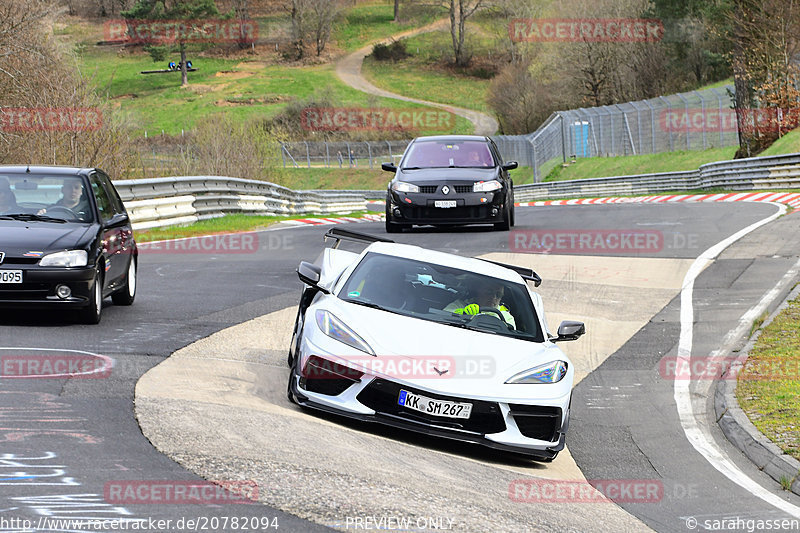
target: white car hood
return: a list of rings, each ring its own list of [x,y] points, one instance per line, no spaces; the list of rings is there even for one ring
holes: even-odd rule
[[[308,309],[310,322],[316,309],[326,309],[338,317],[371,346],[377,357],[392,361],[382,366],[378,364],[375,368],[395,368],[401,359],[454,362],[455,367],[439,377],[438,373],[413,371],[409,373],[395,373],[390,377],[394,381],[441,393],[479,398],[540,399],[559,398],[570,391],[574,373],[572,365],[560,349],[550,342],[539,343],[459,328],[348,303],[333,296],[328,296]],[[568,361],[568,373],[558,384],[505,384],[508,379],[518,373],[555,360]],[[354,361],[365,361],[366,354],[359,352]],[[344,349],[337,354],[343,356],[356,351]]]

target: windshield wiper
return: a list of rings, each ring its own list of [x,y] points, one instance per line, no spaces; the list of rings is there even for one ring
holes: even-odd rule
[[[64,223],[68,222],[64,219],[56,218],[43,215],[20,213],[14,214],[7,214],[2,216],[2,218],[11,220],[32,221],[54,222],[57,223]]]
[[[369,301],[349,299],[342,300],[343,301],[360,305],[371,308],[385,311],[390,312],[395,312],[381,306],[378,304]]]

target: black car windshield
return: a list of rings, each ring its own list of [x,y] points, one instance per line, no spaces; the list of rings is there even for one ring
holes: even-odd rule
[[[81,176],[73,175],[55,176],[29,174],[0,174],[0,216],[8,217],[12,216],[18,219],[45,223],[69,221],[74,222],[90,222],[94,220],[94,210],[88,196],[86,184]]]
[[[536,312],[525,285],[467,271],[410,259],[371,252],[365,255],[338,293],[339,298],[352,303],[461,328],[537,342],[544,341]]]
[[[418,141],[413,143],[402,163],[402,168],[436,168],[441,167],[472,168],[489,168],[497,166],[487,143],[482,141],[438,141]]]

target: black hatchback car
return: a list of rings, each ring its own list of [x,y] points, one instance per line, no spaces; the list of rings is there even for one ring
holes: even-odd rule
[[[507,171],[517,168],[518,164],[514,160],[504,163],[494,142],[488,136],[421,136],[409,144],[398,166],[390,163],[381,164],[384,171],[396,172],[388,186],[386,204],[386,231],[393,234],[413,225],[493,224],[496,229],[507,230],[514,225],[514,206],[513,183]]]
[[[115,304],[128,305],[133,303],[136,291],[138,253],[129,217],[117,192],[106,174],[95,168],[0,166],[0,307],[43,307],[72,309],[80,322],[94,324],[100,322],[103,298],[110,296]]]

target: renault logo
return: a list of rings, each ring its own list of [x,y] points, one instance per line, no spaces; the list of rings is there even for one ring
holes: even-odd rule
[[[450,190],[450,188],[446,185],[442,187],[442,193],[446,195],[449,194]]]
[[[4,252],[0,252],[0,263],[1,265],[4,259],[5,254]]]

